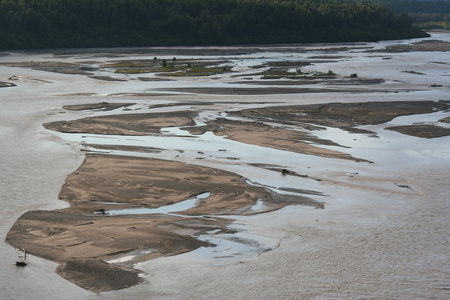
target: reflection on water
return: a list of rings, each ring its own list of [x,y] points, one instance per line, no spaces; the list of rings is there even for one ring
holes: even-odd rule
[[[236,259],[245,256],[257,254],[277,248],[279,243],[278,239],[265,236],[261,234],[252,233],[248,232],[243,224],[235,223],[230,226],[230,229],[234,229],[238,232],[231,234],[226,234],[218,232],[218,230],[211,231],[198,237],[200,240],[212,243],[216,246],[212,247],[202,247],[189,253],[189,256],[199,260],[208,261],[215,265],[225,265]]]

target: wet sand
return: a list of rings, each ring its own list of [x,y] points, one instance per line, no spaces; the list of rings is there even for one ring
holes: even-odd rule
[[[157,89],[161,91],[182,92],[202,94],[234,95],[256,95],[279,94],[289,94],[312,93],[347,93],[351,91],[347,89],[319,88],[315,88],[275,87],[246,88],[228,88],[177,88]],[[378,90],[372,90],[365,88],[361,90],[350,90],[355,93],[361,92],[359,93],[381,92]],[[390,92],[392,91],[386,90],[382,92]],[[274,82],[275,85],[279,83]],[[328,84],[331,81],[327,81]],[[269,82],[266,83],[270,84]]]
[[[0,81],[0,88],[7,87],[14,87],[15,85],[15,84],[8,82],[6,82]]]
[[[448,42],[443,41],[439,40],[426,40],[428,41],[417,42],[412,44],[404,45],[396,45],[387,47],[383,50],[380,50],[380,52],[399,53],[403,52],[416,51],[424,51],[428,52],[439,51],[450,51],[450,43]]]
[[[413,136],[425,138],[434,138],[438,137],[449,136],[450,134],[450,129],[448,128],[444,128],[440,126],[432,125],[413,125],[409,126],[399,126],[389,127],[385,129],[396,131],[399,132]]]
[[[164,127],[175,126],[182,126],[195,125],[195,123],[192,119],[197,113],[190,111],[188,112],[173,112],[158,114],[138,114],[116,115],[97,117],[89,117],[85,119],[70,121],[64,121],[44,124],[45,128],[61,132],[72,133],[87,133],[109,135],[129,135],[133,136],[146,135],[150,133],[159,133],[160,129]]]
[[[57,273],[83,288],[97,293],[129,287],[141,282],[138,272],[131,267],[124,269],[104,262],[109,259],[138,250],[150,252],[133,260],[134,263],[159,257],[174,255],[211,245],[195,238],[200,234],[213,230],[226,231],[230,221],[221,215],[254,214],[251,208],[258,201],[264,201],[264,209],[257,212],[270,211],[292,204],[315,205],[316,201],[303,197],[289,197],[278,195],[263,188],[249,185],[238,175],[215,169],[200,167],[178,162],[130,157],[88,154],[81,167],[68,177],[59,194],[59,199],[69,202],[70,208],[53,211],[30,211],[21,216],[11,229],[5,240],[14,247],[27,249],[28,253],[60,263]],[[205,199],[199,200],[195,206],[174,214],[110,215],[108,211],[132,208],[157,208],[180,202],[204,193],[211,194]]]
[[[261,187],[249,185],[245,178],[225,171],[166,160],[95,154],[88,153],[79,169],[69,175],[59,194],[59,198],[69,203],[70,208],[53,211],[31,211],[21,216],[8,233],[6,241],[15,247],[26,248],[28,253],[60,263],[56,273],[89,291],[100,292],[125,288],[140,283],[139,271],[131,267],[125,268],[104,262],[109,259],[135,251],[150,251],[145,255],[141,255],[135,262],[183,253],[212,244],[196,239],[198,235],[214,230],[225,231],[232,220],[229,216],[262,213],[282,208],[287,205],[302,204],[324,209],[324,204],[304,196],[290,196],[282,195]],[[313,131],[321,130],[322,125],[354,131],[356,125],[385,123],[397,116],[431,112],[449,109],[448,102],[424,102],[366,103],[344,104],[340,103],[300,106],[283,106],[233,111],[228,115],[241,120],[219,118],[197,127],[193,126],[197,111],[183,111],[152,114],[132,114],[112,115],[49,123],[45,124],[45,128],[65,132],[110,135],[124,134],[132,136],[154,134],[169,126],[183,126],[193,134],[202,134],[207,131],[238,141],[283,150],[336,159],[349,159],[361,163],[369,162],[341,152],[323,148],[319,145],[336,145],[332,141],[320,139],[311,134],[293,130],[286,126],[295,124]],[[178,203],[208,192],[206,199],[198,200],[195,206],[174,214],[110,215],[109,211],[137,208],[156,208]],[[99,103],[64,107],[70,110],[106,110],[129,106],[122,103]],[[435,126],[414,126],[415,136],[430,138],[450,134]],[[303,176],[287,170],[266,166],[260,166],[279,172],[284,176]],[[251,208],[259,201],[263,201],[263,208],[254,213]],[[116,146],[120,150],[137,150],[124,147]],[[269,122],[277,126],[270,126],[262,122]],[[401,132],[405,131],[398,128],[390,128]]]
[[[200,135],[210,130],[217,135],[226,137],[233,140],[272,148],[325,157],[348,159],[359,161],[363,160],[341,152],[322,148],[319,145],[339,145],[329,140],[320,139],[314,136],[314,131],[323,130],[322,126],[334,127],[354,132],[365,132],[355,127],[362,125],[385,123],[398,116],[404,115],[429,113],[448,109],[449,105],[447,101],[435,102],[418,101],[416,102],[395,102],[388,105],[384,102],[363,102],[350,104],[340,103],[321,104],[304,106],[277,106],[265,108],[228,112],[229,117],[241,118],[238,120],[232,120],[220,118],[208,121],[206,125],[196,126],[193,118],[198,114],[193,111],[183,111],[159,113],[113,115],[50,123],[44,124],[45,128],[67,133],[80,133],[110,135],[123,135],[138,136],[159,133],[162,128],[182,126],[192,134]],[[433,127],[425,126],[414,126],[414,136],[428,138],[448,135],[448,129],[437,126]],[[99,104],[72,106],[67,109],[105,109],[105,104]],[[288,125],[294,125],[307,129],[310,133],[291,129]],[[107,104],[111,109],[123,106],[123,104]],[[400,127],[390,129],[400,131]],[[406,129],[401,130],[405,134]]]
[[[78,111],[89,110],[104,111],[108,111],[123,107],[126,107],[134,105],[136,103],[114,103],[103,102],[99,103],[86,104],[78,105],[71,105],[63,106],[64,109],[69,110]],[[78,97],[78,94],[73,95]]]

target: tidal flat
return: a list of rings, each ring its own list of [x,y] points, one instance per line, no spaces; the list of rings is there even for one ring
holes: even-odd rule
[[[78,299],[107,299],[250,298],[444,297],[448,291],[448,216],[449,115],[447,52],[448,34],[435,32],[430,39],[337,45],[290,45],[239,47],[57,50],[49,53],[13,52],[0,57],[0,82],[15,82],[0,89],[2,106],[0,130],[2,142],[2,216],[5,221],[1,228],[4,237],[1,278],[6,298],[32,299],[36,297]],[[14,266],[14,247],[28,249],[28,266],[20,270]],[[32,287],[33,292],[19,289],[18,285]]]

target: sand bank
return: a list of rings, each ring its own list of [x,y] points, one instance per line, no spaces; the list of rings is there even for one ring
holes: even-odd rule
[[[226,231],[230,220],[219,216],[238,214],[255,214],[252,208],[257,201],[263,201],[265,207],[257,212],[275,210],[290,204],[300,204],[315,205],[316,201],[303,197],[299,197],[278,195],[264,188],[247,184],[244,178],[228,172],[176,162],[153,159],[96,155],[89,154],[80,168],[68,177],[59,194],[60,199],[70,203],[70,208],[53,211],[35,211],[29,212],[20,217],[7,236],[6,241],[15,247],[24,248],[31,254],[60,263],[58,274],[84,288],[96,292],[125,288],[139,283],[138,271],[132,268],[122,269],[104,261],[126,253],[139,250],[149,252],[133,262],[177,254],[212,245],[195,237],[201,234],[215,229],[218,233]],[[209,193],[206,198],[197,201],[196,205],[184,211],[171,214],[155,213],[112,215],[109,211],[131,208],[158,208],[177,203],[204,193]]]

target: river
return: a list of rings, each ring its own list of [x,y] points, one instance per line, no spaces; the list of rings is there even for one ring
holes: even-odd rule
[[[275,150],[245,144],[207,134],[194,138],[181,131],[167,131],[164,137],[133,138],[128,144],[147,145],[167,149],[161,153],[147,156],[185,161],[235,172],[259,184],[278,188],[281,184],[247,164],[263,163],[292,166],[299,159],[318,171],[310,175],[329,179],[327,183],[310,181],[304,188],[322,193],[331,199],[324,211],[306,207],[296,207],[250,217],[238,217],[234,226],[244,229],[241,237],[259,242],[263,251],[256,251],[251,247],[236,255],[228,241],[214,241],[220,246],[215,249],[201,249],[185,254],[138,264],[146,273],[145,284],[119,291],[96,294],[84,290],[55,274],[56,263],[29,255],[27,268],[15,267],[16,250],[2,241],[0,245],[0,299],[171,299],[330,298],[363,297],[444,298],[449,296],[448,236],[445,231],[449,224],[448,196],[450,156],[450,138],[422,139],[384,130],[387,125],[410,124],[416,122],[434,122],[450,114],[445,112],[434,115],[399,117],[390,124],[365,126],[379,135],[378,139],[330,128],[321,135],[348,147],[341,151],[376,162],[374,165],[350,165],[346,162],[291,153],[280,154]],[[206,58],[226,60],[236,71],[251,77],[257,66],[265,62],[285,60],[324,60],[302,68],[302,71],[333,72],[344,77],[356,72],[359,78],[384,79],[384,83],[371,87],[371,92],[364,92],[359,85],[320,85],[325,88],[341,89],[342,92],[248,95],[191,94],[178,89],[173,96],[163,96],[170,88],[254,88],[252,84],[228,74],[206,77],[190,77],[169,81],[143,81],[136,78],[142,75],[112,73],[107,70],[96,71],[98,76],[110,76],[124,81],[99,80],[84,76],[0,65],[0,81],[12,82],[18,86],[0,89],[0,204],[0,232],[3,239],[16,220],[26,211],[55,209],[68,206],[57,198],[66,177],[83,162],[82,143],[98,143],[96,135],[66,135],[43,129],[42,123],[106,114],[111,112],[80,112],[63,110],[61,106],[102,102],[134,102],[136,112],[146,112],[148,106],[178,102],[199,102],[174,108],[170,106],[152,109],[162,111],[202,107],[204,117],[211,117],[229,110],[266,106],[270,103],[291,104],[374,101],[449,100],[450,62],[448,52],[373,52],[391,45],[408,44],[427,39],[372,43],[319,45],[287,45],[276,47],[223,47],[219,56],[204,57],[200,48],[192,48],[193,53],[176,55],[177,59]],[[9,51],[0,53],[0,62],[90,62],[95,67],[112,60],[165,58],[170,61],[175,54],[165,55],[164,48],[122,49],[88,49],[49,51]],[[450,34],[434,33],[428,40],[450,41]],[[396,182],[413,187],[413,191],[398,192],[398,187],[386,182]],[[360,174],[356,188],[342,174]],[[195,160],[199,150],[212,159]],[[295,187],[296,181],[283,180],[284,187]],[[161,93],[161,96],[130,95],[147,92]],[[363,259],[372,269],[368,270],[356,263]],[[231,163],[223,157],[237,157],[241,163]],[[302,88],[316,89],[318,84],[306,84]],[[217,149],[227,149],[227,153],[217,153]],[[427,250],[429,258],[419,255]],[[111,137],[111,144],[121,143]],[[428,215],[423,209],[431,206]],[[224,257],[235,258],[228,262]]]

